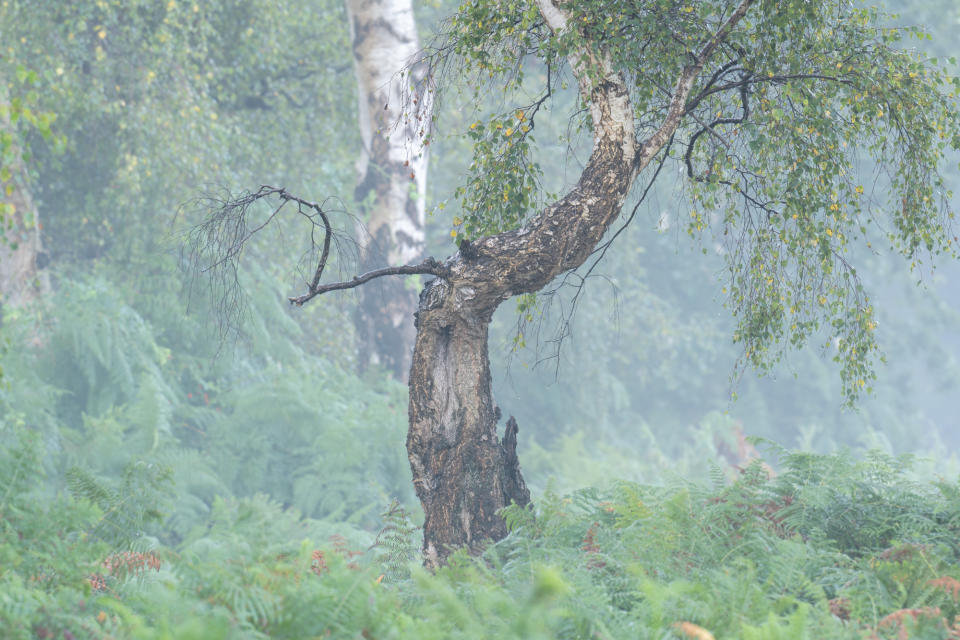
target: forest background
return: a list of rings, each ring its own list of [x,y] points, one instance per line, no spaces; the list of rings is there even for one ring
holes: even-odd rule
[[[344,210],[362,215],[364,203],[352,201],[359,136],[349,30],[343,5],[325,0],[193,2],[19,2],[0,2],[0,74],[9,111],[0,140],[6,203],[32,201],[43,245],[41,294],[30,304],[4,304],[0,336],[0,638],[198,637],[865,637],[958,637],[957,528],[960,524],[957,448],[960,443],[960,269],[953,263],[910,265],[883,252],[858,254],[866,287],[874,295],[886,364],[856,409],[846,408],[828,343],[796,352],[765,376],[732,376],[739,355],[717,277],[724,265],[708,240],[688,240],[673,183],[662,185],[608,256],[581,301],[558,358],[551,339],[566,316],[560,301],[545,314],[507,304],[498,314],[490,344],[496,398],[521,424],[520,459],[538,513],[510,512],[511,535],[478,561],[460,557],[436,576],[418,571],[417,510],[405,449],[407,389],[382,370],[358,371],[350,292],[291,309],[285,296],[300,294],[304,231],[294,220],[252,243],[238,276],[246,294],[240,322],[225,327],[201,277],[183,268],[185,233],[204,216],[202,197],[275,183],[309,199],[340,198]],[[427,198],[429,255],[452,254],[457,188],[470,160],[470,143],[462,134],[482,106],[451,94],[438,105],[440,121],[431,149]],[[544,191],[558,193],[578,175],[589,140],[560,114],[537,122]],[[960,26],[960,4],[938,2],[890,2],[891,23],[925,25],[932,38],[903,43],[946,60]],[[455,7],[435,1],[415,7],[423,42]],[[522,338],[516,324],[527,312],[534,316]],[[776,476],[750,461],[765,454]],[[352,276],[349,245],[339,271]],[[947,174],[960,186],[955,161]]]

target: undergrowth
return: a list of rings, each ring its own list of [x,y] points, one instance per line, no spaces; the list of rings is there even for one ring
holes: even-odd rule
[[[960,638],[960,486],[953,480],[919,481],[916,460],[877,453],[798,453],[767,443],[770,466],[756,460],[758,446],[721,418],[706,421],[686,455],[675,459],[664,452],[681,444],[650,437],[644,458],[606,454],[593,461],[583,438],[570,437],[559,451],[531,446],[531,478],[577,465],[565,480],[604,485],[575,491],[537,490],[534,510],[506,509],[511,534],[475,559],[459,553],[436,575],[420,568],[420,518],[403,453],[404,389],[397,384],[347,373],[342,365],[297,350],[303,331],[269,301],[249,309],[262,333],[235,347],[231,362],[213,361],[198,318],[169,321],[176,309],[134,307],[106,280],[73,281],[60,305],[37,322],[8,317],[4,333],[14,342],[33,346],[6,352],[0,395],[0,635],[4,640],[338,638],[583,638],[600,639]],[[613,470],[640,478],[667,477],[667,484],[599,481]],[[271,349],[263,352],[255,343],[269,338]],[[668,458],[676,473],[663,476]]]
[[[394,502],[382,515],[382,529],[376,537],[343,523],[310,519],[263,496],[214,499],[208,517],[177,544],[164,544],[149,534],[150,499],[128,499],[129,485],[109,487],[91,475],[70,474],[69,489],[50,503],[34,499],[43,474],[37,438],[25,427],[5,428],[0,464],[0,624],[9,638],[556,638],[740,638],[749,639],[892,638],[960,638],[960,484],[944,480],[924,483],[909,479],[910,459],[874,454],[859,460],[847,453],[820,455],[777,450],[779,473],[756,461],[731,482],[721,473],[713,484],[693,483],[658,486],[621,482],[607,488],[539,496],[535,509],[507,508],[510,535],[475,559],[459,552],[437,575],[424,572],[414,545],[416,526],[402,507]],[[135,468],[130,473],[155,491],[136,491],[163,503],[164,481]],[[113,533],[120,522],[132,533],[125,539]]]
[[[534,510],[506,509],[511,534],[475,559],[459,553],[435,576],[420,568],[418,521],[402,449],[404,422],[402,388],[388,383],[371,384],[320,358],[299,357],[294,347],[280,360],[240,347],[230,367],[207,363],[194,319],[161,334],[111,287],[94,280],[73,283],[70,296],[39,325],[6,324],[7,335],[38,344],[5,355],[0,401],[0,628],[4,639],[411,638],[606,638],[611,639],[960,638],[960,485],[953,481],[919,482],[913,459],[873,453],[802,454],[767,444],[775,474],[738,430],[724,441],[722,420],[701,434],[702,443],[674,468],[712,474],[712,481],[670,479],[665,486],[627,481],[565,493],[540,490]],[[300,327],[279,317],[269,320],[273,347],[299,340]],[[622,468],[646,478],[661,465],[653,439],[648,458]],[[594,472],[575,443],[562,459],[578,463],[583,479]],[[113,395],[94,391],[109,374]]]

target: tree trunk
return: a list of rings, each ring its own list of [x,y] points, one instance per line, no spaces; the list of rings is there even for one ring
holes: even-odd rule
[[[10,172],[10,178],[0,185],[0,201],[4,206],[0,207],[0,291],[0,305],[9,306],[20,306],[30,303],[49,288],[49,282],[37,259],[42,256],[39,216],[27,184],[27,172],[18,141],[18,133],[10,117],[10,104],[7,86],[4,78],[0,77],[0,133],[12,135],[13,142],[0,160],[0,166]],[[0,306],[0,320],[2,318],[2,307]]]
[[[359,121],[364,147],[357,166],[359,177],[355,197],[369,212],[366,232],[360,233],[360,269],[365,272],[383,264],[410,264],[422,258],[425,241],[424,229],[427,164],[425,138],[430,122],[432,99],[426,66],[416,62],[420,50],[411,0],[347,0],[358,89]],[[379,279],[360,290],[355,322],[359,344],[359,363],[361,370],[378,363],[400,380],[406,381],[415,337],[413,315],[416,309],[416,292],[401,279]]]
[[[519,470],[516,455],[516,422],[511,418],[502,442],[497,439],[497,424],[501,413],[493,402],[488,354],[488,328],[494,306],[484,308],[461,304],[463,292],[440,280],[434,280],[424,289],[417,318],[417,337],[410,377],[410,424],[407,447],[417,493],[425,511],[424,550],[426,565],[435,567],[442,563],[451,551],[464,546],[476,552],[487,539],[500,539],[508,533],[498,511],[513,502],[523,506],[529,503],[529,494]]]

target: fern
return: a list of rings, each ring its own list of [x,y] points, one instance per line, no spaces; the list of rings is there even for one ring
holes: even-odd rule
[[[66,479],[72,494],[97,506],[102,514],[89,532],[117,548],[129,549],[147,536],[147,527],[162,520],[161,504],[170,485],[170,470],[141,462],[135,462],[128,465],[124,472],[121,485],[116,488],[111,488],[84,468],[73,467],[66,472]]]
[[[377,549],[376,559],[383,568],[384,581],[391,583],[403,581],[410,577],[411,565],[414,561],[420,559],[415,534],[421,529],[413,525],[407,511],[394,499],[382,515],[383,523],[370,549]]]

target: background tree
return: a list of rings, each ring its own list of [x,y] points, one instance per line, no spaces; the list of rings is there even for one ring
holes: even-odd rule
[[[412,1],[373,2],[369,0],[348,0],[347,5],[358,90],[358,116],[363,146],[357,166],[360,178],[354,197],[368,215],[359,236],[361,270],[366,271],[382,264],[408,264],[423,257],[425,242],[425,202],[428,162],[426,135],[432,120],[432,92],[427,66],[417,61],[421,54]],[[414,339],[413,313],[416,309],[416,290],[402,280],[379,281],[361,290],[355,318],[360,350],[359,361],[361,368],[378,363],[399,380],[406,381]]]
[[[414,501],[402,444],[403,420],[393,407],[405,404],[391,385],[366,387],[350,372],[356,366],[349,310],[327,305],[294,316],[276,304],[276,292],[296,266],[296,257],[264,267],[252,260],[237,275],[249,290],[266,294],[248,299],[242,336],[216,362],[217,328],[210,315],[214,302],[180,271],[177,224],[193,214],[189,198],[266,175],[302,191],[323,183],[345,193],[354,182],[350,156],[359,145],[347,23],[343,2],[274,3],[243,0],[219,4],[112,2],[45,3],[9,2],[0,6],[0,33],[13,34],[0,62],[12,99],[30,112],[17,120],[17,144],[31,153],[22,161],[43,226],[41,232],[54,294],[29,319],[7,307],[0,348],[9,389],[0,387],[0,427],[38,429],[62,463],[50,464],[51,482],[66,482],[62,472],[75,464],[98,473],[117,474],[134,458],[179,467],[188,457],[201,456],[220,470],[180,476],[184,484],[200,491],[170,508],[173,537],[186,535],[193,517],[208,512],[214,495],[268,492],[304,513],[320,517],[336,513],[372,524],[384,493]],[[353,432],[359,419],[386,431],[394,440],[364,489],[332,470],[321,451]],[[338,406],[305,386],[330,374],[358,401]],[[244,444],[235,420],[242,415],[257,445]],[[236,447],[211,447],[211,433],[229,434]],[[33,354],[18,350],[36,336],[42,344]],[[289,447],[301,452],[298,463],[286,458]],[[339,437],[325,427],[337,423],[344,431]],[[257,474],[244,468],[255,455]],[[284,438],[265,437],[275,430],[288,432]],[[273,406],[266,415],[253,409]],[[275,398],[287,407],[277,412]]]
[[[54,117],[50,112],[37,112],[37,92],[30,86],[38,80],[36,72],[21,66],[13,70],[13,77],[8,78],[0,72],[0,191],[0,289],[0,308],[5,304],[17,306],[30,302],[50,288],[47,273],[42,271],[47,261],[42,249],[40,216],[32,196],[27,162],[28,154],[25,144],[25,135],[34,129],[47,139],[53,138],[50,127]]]

